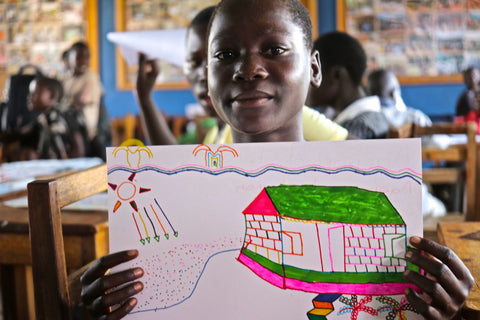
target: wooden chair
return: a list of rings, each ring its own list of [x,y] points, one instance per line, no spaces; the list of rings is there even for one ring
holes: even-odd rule
[[[132,114],[128,114],[123,117],[111,119],[112,146],[120,146],[120,144],[126,140],[131,138],[135,138],[135,132],[138,125],[137,122],[137,118]]]
[[[423,173],[423,181],[432,184],[446,184],[465,183],[464,206],[463,213],[466,221],[480,221],[480,213],[477,209],[478,204],[476,195],[477,175],[477,146],[476,139],[477,127],[475,123],[465,123],[461,124],[447,123],[437,123],[429,127],[423,127],[412,124],[407,124],[400,127],[390,128],[389,132],[387,136],[391,138],[403,138],[428,136],[436,134],[466,134],[466,143],[452,146],[445,149],[438,147],[428,146],[422,147],[422,160],[425,162],[429,161],[436,165],[432,168],[424,168]],[[457,167],[447,167],[440,165],[446,162],[461,164]]]
[[[67,278],[67,273],[62,226],[62,218],[61,209],[67,205],[97,193],[107,190],[107,172],[106,163],[95,167],[75,172],[71,172],[51,179],[37,180],[28,184],[28,195],[29,223],[34,283],[36,319],[41,320],[57,320],[72,319],[71,309],[80,299],[80,292],[78,279],[85,267],[72,274]],[[97,244],[93,244],[94,252],[78,252],[82,265],[94,260],[106,252],[97,252]],[[74,291],[70,291],[72,283],[77,286]],[[80,211],[78,219],[83,219]],[[99,239],[100,242],[106,239]]]

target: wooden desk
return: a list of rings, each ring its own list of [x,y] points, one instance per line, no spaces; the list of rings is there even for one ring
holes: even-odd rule
[[[467,319],[480,319],[480,241],[480,222],[440,222],[438,226],[438,235],[440,243],[450,248],[454,251],[470,270],[475,279],[475,283],[471,292],[466,302],[465,307],[467,314]]]
[[[12,208],[0,203],[0,264],[2,273],[1,284],[5,320],[14,319],[34,319],[33,279],[31,272],[31,257],[28,222],[28,208]],[[62,212],[62,218],[67,267],[74,269],[82,266],[108,252],[108,215],[106,210],[100,211],[66,211]]]

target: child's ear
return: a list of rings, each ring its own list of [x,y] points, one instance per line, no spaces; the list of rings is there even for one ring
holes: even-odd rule
[[[322,80],[321,65],[319,54],[318,50],[314,50],[311,55],[311,85],[315,87],[319,87],[321,83]]]

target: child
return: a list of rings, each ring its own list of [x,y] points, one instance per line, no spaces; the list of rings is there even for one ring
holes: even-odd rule
[[[30,93],[28,99],[29,109],[39,114],[34,121],[20,129],[21,153],[21,160],[41,159],[64,159],[72,157],[84,156],[84,146],[81,139],[80,133],[74,128],[72,123],[60,110],[59,103],[63,95],[63,89],[61,83],[56,79],[39,76],[34,79],[30,86]]]
[[[314,43],[314,49],[318,50],[320,56],[323,80],[319,88],[312,87],[308,97],[307,104],[311,106],[332,107],[335,112],[333,120],[345,128],[352,134],[362,139],[371,139],[386,138],[389,126],[388,121],[382,113],[379,98],[375,96],[366,96],[361,83],[367,64],[367,56],[360,42],[351,36],[343,32],[334,31],[320,36]]]
[[[208,131],[204,138],[199,140],[206,144],[219,143],[233,143],[230,127],[217,116],[208,93],[207,84],[207,27],[215,7],[211,6],[200,11],[193,19],[187,30],[186,49],[186,59],[184,67],[184,73],[195,97],[204,110],[207,116],[211,117],[218,124]],[[151,144],[160,145],[177,143],[164,118],[158,111],[151,97],[152,92],[159,70],[154,60],[147,60],[142,53],[139,57],[139,68],[136,85],[137,98],[142,111],[141,115],[145,124]],[[303,113],[303,133],[306,140],[343,140],[347,137],[348,133],[344,128],[329,120],[324,115],[304,106]]]
[[[475,111],[478,109],[475,105],[475,90],[478,90],[478,84],[480,80],[480,72],[479,67],[471,66],[462,72],[464,84],[466,88],[462,92],[457,101],[455,109],[455,116],[459,117],[463,117],[468,115],[471,110]]]
[[[302,141],[302,108],[310,85],[320,86],[321,77],[318,51],[312,51],[311,23],[308,12],[297,0],[224,0],[219,5],[211,21],[208,52],[208,85],[214,108],[222,119],[231,126],[234,142],[247,142]],[[409,290],[407,296],[411,304],[427,318],[452,318],[462,306],[473,284],[473,279],[468,270],[452,251],[429,240],[413,237],[410,241],[413,246],[430,254],[436,258],[413,252],[407,254],[406,259],[426,270],[435,279],[414,272],[406,271],[405,278],[422,289],[430,297],[422,297]],[[143,289],[143,284],[137,280],[144,274],[142,268],[134,268],[116,273],[105,275],[108,269],[138,256],[137,250],[128,250],[104,256],[88,269],[82,277],[82,300],[92,315],[104,319],[119,319],[131,311],[137,303],[133,296]],[[111,306],[118,306],[112,312]]]
[[[367,78],[367,90],[370,95],[375,95],[379,97],[381,106],[381,112],[384,114],[388,121],[390,126],[400,126],[407,123],[413,123],[419,126],[431,126],[433,121],[424,113],[421,110],[406,106],[401,95],[401,88],[398,80],[393,71],[385,69],[379,69],[370,73]]]
[[[73,44],[68,51],[70,74],[64,81],[65,96],[63,103],[65,107],[79,111],[83,114],[87,128],[89,143],[89,152],[88,156],[97,156],[105,158],[105,148],[108,144],[110,132],[108,116],[106,109],[102,102],[103,89],[99,76],[89,69],[90,57],[90,50],[86,43],[80,41]]]

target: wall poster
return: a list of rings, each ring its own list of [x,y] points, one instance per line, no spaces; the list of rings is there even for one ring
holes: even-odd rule
[[[10,75],[16,73],[23,65],[30,64],[38,66],[46,74],[50,76],[62,76],[64,72],[61,58],[62,52],[75,42],[83,40],[90,44],[91,52],[91,66],[93,70],[98,70],[98,53],[96,49],[98,41],[98,31],[96,18],[97,10],[97,2],[92,0],[51,0],[47,1],[31,0],[5,0],[0,2],[0,72]]]
[[[337,0],[338,28],[347,32],[361,41],[369,58],[369,71],[378,68],[388,68],[395,72],[402,82],[462,82],[461,72],[470,65],[480,66],[480,55],[478,51],[480,44],[480,3],[474,0]]]

